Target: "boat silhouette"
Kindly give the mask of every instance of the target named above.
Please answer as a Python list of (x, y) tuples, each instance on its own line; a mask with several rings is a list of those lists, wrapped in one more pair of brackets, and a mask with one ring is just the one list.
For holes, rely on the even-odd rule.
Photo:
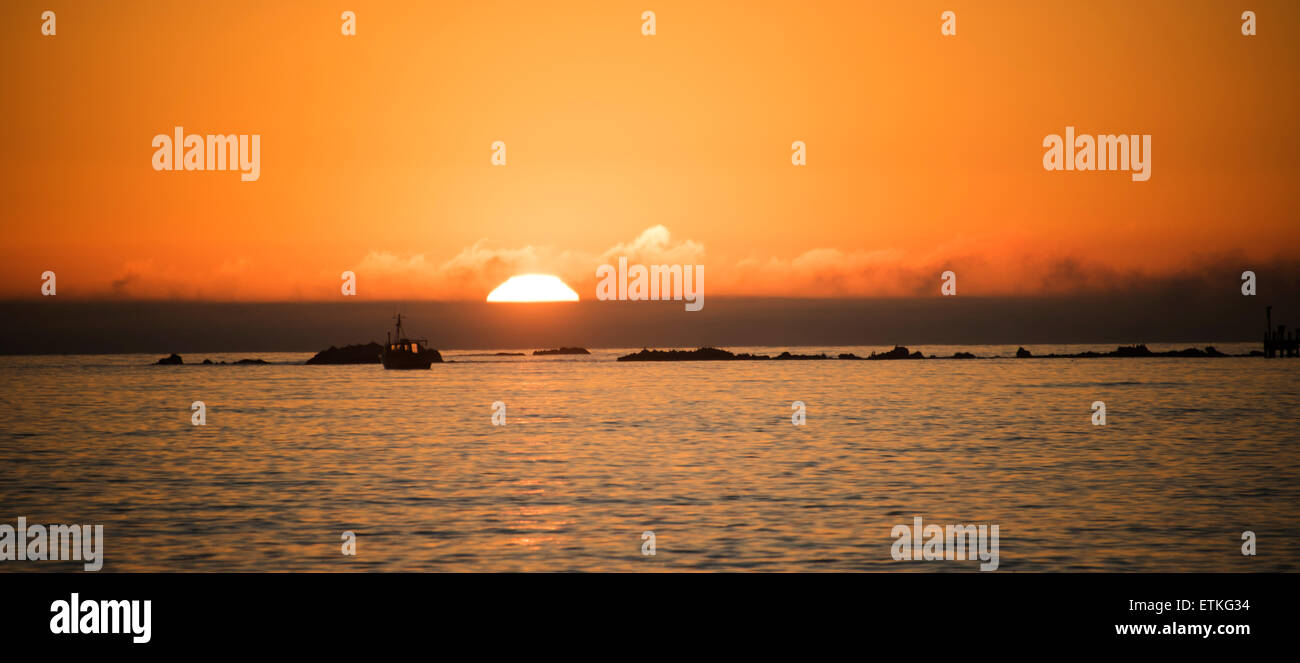
[(396, 314), (396, 330), (387, 333), (387, 342), (381, 356), (382, 365), (386, 369), (429, 369), (432, 363), (442, 361), (439, 353), (435, 350), (428, 347), (427, 338), (407, 338), (403, 331), (401, 314)]

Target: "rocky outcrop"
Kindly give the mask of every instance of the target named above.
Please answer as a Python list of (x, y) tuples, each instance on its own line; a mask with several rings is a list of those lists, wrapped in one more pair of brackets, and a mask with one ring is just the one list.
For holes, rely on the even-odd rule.
[(639, 352), (619, 357), (616, 361), (693, 361), (728, 360), (758, 358), (754, 355), (738, 355), (725, 350), (709, 347), (692, 350), (652, 350), (644, 349)]
[(1144, 343), (1132, 346), (1119, 346), (1112, 355), (1118, 357), (1149, 357), (1153, 354)]
[(882, 353), (877, 353), (873, 352), (867, 359), (878, 360), (908, 359), (921, 359), (925, 356), (919, 351), (911, 352), (904, 346), (895, 346), (892, 350)]
[(1103, 355), (1113, 357), (1221, 357), (1228, 356), (1216, 350), (1213, 346), (1208, 346), (1203, 349), (1195, 348), (1188, 348), (1181, 350), (1158, 352), (1150, 351), (1144, 343), (1133, 346), (1120, 346), (1114, 352)]
[(561, 347), (561, 348), (541, 350), (536, 350), (532, 353), (534, 356), (557, 355), (588, 355), (591, 353), (584, 348), (578, 347)]
[(183, 364), (183, 360), (180, 355), (173, 353), (167, 357), (159, 359), (156, 363), (156, 365), (179, 365)]
[[(310, 365), (377, 364), (381, 362), (381, 356), (383, 348), (380, 344), (372, 342), (364, 345), (348, 345), (341, 348), (333, 346), (318, 353), (305, 362)], [(437, 361), (441, 360), (440, 356)]]
[[(1202, 349), (1193, 347), (1184, 349), (1158, 352), (1150, 350), (1144, 343), (1130, 346), (1118, 346), (1115, 351), (1107, 352), (1086, 351), (1078, 353), (1031, 355), (1026, 350), (1023, 356), (1041, 358), (1148, 358), (1171, 357), (1225, 357), (1230, 356), (1218, 351), (1214, 346), (1208, 346)], [(1018, 351), (1017, 356), (1021, 356)]]
[(1031, 352), (1022, 347), (1018, 347), (1016, 354), (1016, 358), (1029, 358), (1033, 357)]
[(793, 354), (788, 351), (784, 351), (774, 359), (781, 360), (817, 360), (830, 359), (830, 357), (825, 354), (811, 355)]
[[(652, 350), (644, 349), (636, 353), (619, 357), (617, 361), (669, 361), (718, 360), (829, 360), (836, 358), (825, 354), (796, 354), (786, 351), (774, 357), (762, 354), (734, 353), (716, 348), (706, 347), (693, 350)], [(907, 348), (899, 346), (889, 353), (875, 354), (865, 359), (905, 359), (924, 358), (921, 352), (909, 353)], [(865, 358), (849, 353), (841, 353), (837, 358), (842, 360), (861, 360)]]

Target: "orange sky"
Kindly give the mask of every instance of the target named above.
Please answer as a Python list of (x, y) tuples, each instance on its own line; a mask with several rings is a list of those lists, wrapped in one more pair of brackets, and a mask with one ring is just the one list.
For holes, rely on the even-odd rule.
[[(1122, 272), (1172, 272), (1225, 253), (1256, 262), (1300, 258), (1296, 202), (1300, 145), (1300, 2), (967, 2), (669, 2), (664, 0), (565, 2), (9, 2), (0, 3), (4, 222), (0, 226), (0, 298), (37, 296), (44, 269), (58, 273), (59, 295), (262, 300), (338, 298), (341, 271), (357, 272), (359, 298), (482, 298), (507, 276), (524, 271), (555, 272), (591, 300), (596, 265), (619, 254), (707, 265), (709, 295), (906, 295), (919, 279), (938, 294), (939, 270), (957, 268), (964, 295), (1086, 290), (1086, 282), (1043, 282), (1058, 261), (1068, 258)], [(1042, 139), (1068, 125), (1084, 133), (1152, 133), (1152, 177), (1139, 184), (1123, 173), (1045, 172)], [(261, 134), (261, 178), (245, 184), (235, 173), (153, 171), (151, 137), (179, 125), (194, 133)], [(1239, 33), (1244, 7), (1258, 13), (1258, 36)], [(943, 10), (957, 12), (957, 37), (939, 35)], [(807, 142), (808, 166), (792, 167), (790, 143)], [(42, 37), (40, 13), (57, 11), (57, 36)], [(641, 11), (657, 12), (657, 36), (641, 36)], [(343, 9), (357, 13), (357, 36), (339, 34)], [(508, 166), (492, 167), (490, 145), (507, 143)]]

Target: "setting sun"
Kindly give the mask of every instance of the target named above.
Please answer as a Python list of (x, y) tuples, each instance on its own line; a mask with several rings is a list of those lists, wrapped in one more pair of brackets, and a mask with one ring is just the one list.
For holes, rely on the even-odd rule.
[(543, 274), (526, 274), (511, 277), (492, 291), (487, 298), (487, 302), (534, 302), (579, 301), (577, 293), (556, 276)]

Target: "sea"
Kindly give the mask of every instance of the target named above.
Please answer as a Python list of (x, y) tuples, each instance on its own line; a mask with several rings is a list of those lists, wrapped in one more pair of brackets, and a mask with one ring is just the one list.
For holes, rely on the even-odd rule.
[[(980, 572), (978, 560), (896, 558), (897, 526), (997, 525), (999, 563), (996, 572), (1295, 572), (1300, 554), (1300, 360), (1253, 357), (1189, 358), (1015, 359), (1015, 346), (917, 346), (926, 356), (973, 352), (974, 360), (617, 362), (615, 358), (641, 348), (596, 350), (581, 356), (532, 356), (530, 350), (449, 351), (428, 371), (388, 371), (377, 365), (305, 366), (309, 353), (191, 354), (180, 367), (153, 365), (161, 355), (0, 356), (0, 523), (103, 525), (103, 572), (597, 571)], [(736, 352), (870, 355), (890, 347), (727, 348)], [(0, 561), (0, 571), (79, 571), (79, 561)], [(1204, 343), (1150, 346), (1154, 351), (1212, 344), (1225, 353), (1245, 354), (1258, 344)], [(1114, 350), (1113, 346), (1031, 346), (1035, 354)], [(260, 357), (267, 365), (195, 365)]]

